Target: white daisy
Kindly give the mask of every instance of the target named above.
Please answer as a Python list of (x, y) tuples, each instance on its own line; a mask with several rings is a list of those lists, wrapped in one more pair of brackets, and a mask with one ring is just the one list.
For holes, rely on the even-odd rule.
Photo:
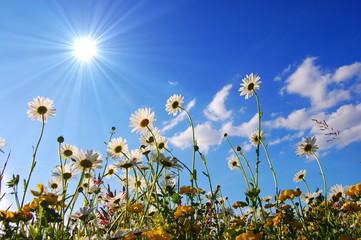
[(116, 166), (113, 164), (109, 164), (111, 165), (108, 165), (105, 171), (105, 176), (108, 180), (109, 179), (115, 176), (115, 175), (117, 171)]
[(165, 106), (168, 113), (169, 114), (173, 114), (174, 117), (181, 109), (184, 97), (183, 97), (180, 95), (173, 94), (169, 99), (168, 99)]
[(148, 146), (142, 145), (141, 144), (140, 149), (141, 153), (144, 155), (146, 155), (150, 153), (151, 151), (152, 153), (153, 148), (152, 147), (147, 145)]
[(311, 195), (315, 198), (319, 198), (322, 194), (322, 190), (318, 190)]
[(245, 77), (242, 81), (243, 83), (239, 84), (242, 86), (239, 88), (240, 94), (240, 96), (245, 95), (245, 99), (247, 99), (253, 95), (254, 94), (254, 90), (258, 90), (260, 88), (259, 84), (263, 82), (259, 81), (257, 81), (261, 78), (255, 74), (255, 76), (252, 72), (250, 75), (246, 75), (246, 79)]
[(127, 158), (124, 159), (120, 161), (116, 162), (114, 162), (114, 165), (118, 168), (127, 169), (135, 166), (141, 163), (142, 159), (142, 155), (143, 156), (140, 150), (136, 149), (135, 150), (131, 150), (127, 155)]
[(332, 187), (331, 187), (329, 195), (328, 194), (329, 199), (333, 199), (333, 197), (338, 198), (342, 197), (346, 197), (346, 195), (345, 195), (349, 188), (350, 187), (346, 186), (345, 187), (341, 185), (337, 184)]
[(316, 138), (314, 137), (308, 137), (306, 138), (302, 138), (302, 141), (297, 144), (297, 150), (296, 152), (297, 156), (302, 156), (306, 155), (307, 158), (309, 154), (315, 153), (317, 149), (319, 149), (317, 145), (316, 144)]
[(151, 158), (153, 162), (156, 162), (158, 159), (158, 163), (162, 165), (166, 169), (174, 168), (177, 169), (181, 169), (184, 167), (177, 163), (178, 161), (178, 159), (174, 157), (165, 157), (164, 154), (160, 153), (158, 158), (155, 154), (154, 155), (153, 153)]
[(71, 158), (78, 152), (78, 148), (75, 146), (68, 144), (62, 144), (60, 148), (60, 154), (62, 158)]
[(298, 182), (304, 179), (305, 179), (306, 175), (306, 170), (300, 170), (300, 171), (296, 173), (293, 179), (294, 182)]
[(64, 164), (62, 168), (62, 170), (60, 166), (56, 166), (55, 169), (55, 171), (52, 171), (52, 176), (53, 176), (59, 179), (63, 179), (66, 181), (68, 181), (76, 177), (76, 175), (80, 172), (75, 168), (74, 167), (72, 163), (67, 163), (69, 164)]
[[(134, 191), (140, 191), (146, 188), (146, 182), (144, 178), (140, 175), (137, 175), (137, 178), (134, 177), (130, 175), (128, 175), (128, 184), (130, 189)], [(124, 176), (123, 177), (124, 179)]]
[(79, 211), (74, 212), (69, 216), (72, 218), (83, 220), (86, 220), (87, 219), (89, 215), (91, 215), (94, 209), (94, 208), (86, 206), (87, 207), (80, 208)]
[(122, 157), (124, 153), (128, 153), (128, 149), (127, 140), (120, 137), (118, 138), (114, 138), (108, 143), (107, 154), (114, 159), (118, 159)]
[(0, 139), (0, 151), (3, 152), (2, 148), (6, 145), (6, 143), (5, 139), (1, 138)]
[(100, 155), (99, 153), (92, 150), (87, 150), (85, 153), (83, 150), (79, 150), (74, 156), (74, 160), (75, 160), (74, 166), (79, 169), (91, 169), (100, 168), (102, 167), (98, 164), (102, 163), (102, 160), (100, 159)]
[(228, 166), (230, 170), (233, 170), (240, 167), (240, 163), (238, 158), (234, 156), (230, 157), (232, 158), (229, 158), (228, 162)]
[(147, 129), (152, 127), (152, 123), (155, 121), (154, 116), (155, 115), (154, 112), (151, 112), (150, 108), (146, 108), (142, 109), (138, 109), (135, 113), (136, 114), (131, 114), (130, 121), (131, 125), (128, 126), (133, 127), (132, 131), (131, 132), (143, 133), (147, 131)]
[(85, 192), (89, 193), (93, 193), (99, 189), (99, 187), (97, 183), (96, 185), (94, 178), (90, 177), (91, 178), (84, 178), (80, 186), (81, 186), (84, 191), (85, 189)]
[(55, 115), (55, 109), (53, 105), (53, 100), (48, 99), (50, 98), (41, 97), (37, 96), (39, 97), (33, 99), (33, 101), (28, 103), (28, 106), (31, 108), (27, 110), (28, 117), (32, 119), (33, 120), (37, 120), (43, 122), (47, 122), (48, 117), (54, 117)]
[(270, 194), (269, 196), (264, 196), (266, 197), (262, 198), (262, 201), (266, 202), (270, 202), (273, 198)]
[(174, 179), (164, 179), (164, 180), (160, 182), (160, 187), (165, 190), (171, 192), (174, 190), (177, 185), (178, 181), (179, 180), (172, 178)]
[(244, 212), (244, 215), (247, 216), (253, 213), (254, 212), (251, 208), (247, 208)]
[(56, 192), (59, 191), (59, 190), (61, 186), (61, 179), (57, 177), (55, 177), (53, 178), (48, 181), (48, 185), (50, 188), (51, 189)]
[(257, 130), (253, 132), (249, 138), (250, 142), (252, 145), (257, 147), (259, 143), (260, 145), (261, 143), (265, 138), (264, 135), (264, 132), (262, 131), (260, 131), (260, 138), (259, 135), (259, 131)]
[(154, 145), (155, 140), (162, 136), (161, 130), (155, 127), (153, 127), (149, 129), (152, 131), (147, 131), (143, 133), (141, 137), (139, 138), (141, 146), (142, 145), (148, 146), (150, 145)]
[(156, 143), (157, 141), (157, 147), (159, 151), (160, 152), (164, 152), (164, 150), (168, 148), (168, 142), (165, 137), (160, 136), (159, 138), (158, 136)]

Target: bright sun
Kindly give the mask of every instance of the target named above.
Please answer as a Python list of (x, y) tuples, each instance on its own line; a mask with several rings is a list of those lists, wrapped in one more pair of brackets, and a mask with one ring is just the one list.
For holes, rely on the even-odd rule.
[(93, 59), (96, 55), (97, 51), (96, 47), (96, 43), (94, 40), (87, 38), (83, 38), (76, 40), (73, 46), (74, 53), (78, 60), (83, 61), (88, 61)]

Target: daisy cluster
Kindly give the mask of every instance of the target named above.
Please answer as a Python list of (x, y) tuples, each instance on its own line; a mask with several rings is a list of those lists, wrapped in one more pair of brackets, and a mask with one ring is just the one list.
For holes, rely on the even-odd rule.
[[(316, 137), (305, 137), (296, 145), (296, 155), (301, 156), (312, 157), (316, 160), (322, 177), (324, 189), (312, 192), (308, 186), (306, 170), (301, 170), (294, 175), (294, 183), (304, 183), (304, 187), (280, 190), (275, 170), (268, 152), (265, 134), (262, 130), (260, 103), (257, 92), (260, 88), (260, 77), (252, 72), (243, 79), (239, 90), (241, 95), (248, 99), (254, 96), (257, 104), (258, 118), (258, 127), (249, 138), (250, 143), (257, 149), (255, 157), (248, 157), (239, 145), (234, 148), (226, 132), (224, 136), (234, 154), (228, 159), (228, 168), (235, 171), (239, 170), (244, 180), (245, 192), (239, 194), (240, 199), (232, 204), (227, 196), (223, 195), (221, 185), (214, 186), (207, 165), (206, 158), (199, 150), (191, 116), (182, 106), (184, 99), (181, 95), (173, 95), (166, 101), (165, 110), (174, 116), (183, 111), (188, 117), (193, 134), (192, 164), (191, 168), (174, 156), (168, 146), (168, 142), (156, 125), (155, 113), (149, 108), (140, 108), (129, 116), (131, 131), (139, 135), (139, 147), (131, 149), (126, 138), (116, 135), (116, 128), (112, 127), (103, 158), (100, 152), (82, 149), (65, 142), (64, 137), (58, 137), (59, 151), (59, 161), (52, 171), (52, 177), (47, 184), (37, 184), (35, 188), (29, 185), (37, 162), (36, 156), (46, 122), (55, 115), (56, 110), (50, 98), (38, 97), (28, 103), (28, 118), (42, 122), (41, 133), (34, 150), (28, 177), (21, 182), (19, 175), (14, 175), (7, 185), (13, 192), (15, 211), (7, 209), (0, 210), (0, 235), (2, 239), (155, 239), (163, 240), (174, 239), (258, 239), (358, 239), (361, 235), (361, 183), (350, 186), (335, 185), (328, 190), (325, 173), (317, 153), (318, 147)], [(272, 174), (275, 194), (261, 198), (259, 163), (266, 162)], [(203, 163), (204, 169), (203, 174), (209, 182), (209, 190), (205, 191), (198, 186), (197, 170), (194, 163), (198, 159)], [(4, 155), (6, 143), (5, 139), (0, 138), (0, 150)], [(9, 156), (0, 173), (0, 181), (3, 178)], [(184, 179), (183, 170), (189, 174), (189, 179)], [(0, 201), (4, 198), (0, 187)], [(26, 196), (31, 196), (32, 200), (26, 202)]]

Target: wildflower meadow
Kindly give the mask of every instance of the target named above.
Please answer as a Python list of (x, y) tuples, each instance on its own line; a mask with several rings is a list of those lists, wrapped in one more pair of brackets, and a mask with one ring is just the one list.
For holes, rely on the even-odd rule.
[[(245, 189), (236, 202), (230, 202), (220, 186), (214, 184), (206, 157), (199, 149), (191, 115), (183, 106), (184, 96), (176, 94), (170, 97), (165, 104), (165, 111), (174, 116), (184, 112), (188, 118), (192, 133), (192, 147), (188, 160), (180, 160), (173, 153), (157, 124), (156, 115), (150, 108), (141, 108), (130, 115), (130, 123), (124, 123), (125, 127), (129, 126), (135, 137), (140, 139), (139, 146), (129, 146), (127, 140), (117, 134), (117, 127), (110, 127), (109, 139), (104, 144), (103, 152), (81, 149), (68, 143), (65, 136), (59, 136), (56, 140), (58, 144), (58, 159), (54, 161), (54, 168), (50, 170), (53, 177), (46, 182), (34, 183), (34, 170), (37, 166), (37, 153), (43, 137), (46, 124), (56, 117), (55, 103), (51, 99), (44, 97), (36, 97), (28, 103), (27, 115), (30, 119), (41, 123), (40, 135), (34, 146), (27, 177), (13, 174), (11, 180), (3, 183), (3, 177), (7, 169), (7, 163), (12, 161), (10, 153), (2, 150), (6, 143), (6, 139), (0, 138), (1, 188), (5, 185), (12, 190), (8, 193), (1, 192), (0, 201), (7, 195), (13, 199), (13, 210), (0, 208), (0, 238), (5, 239), (152, 239), (160, 240), (175, 239), (237, 239), (294, 239), (298, 240), (315, 239), (335, 239), (350, 240), (361, 239), (361, 183), (356, 182), (351, 186), (327, 186), (327, 175), (322, 166), (323, 159), (318, 154), (317, 139), (313, 136), (300, 139), (295, 149), (295, 154), (302, 158), (306, 157), (314, 159), (314, 166), (320, 174), (320, 183), (324, 183), (317, 189), (310, 189), (307, 180), (307, 171), (301, 169), (294, 177), (294, 182), (304, 182), (293, 189), (282, 189), (278, 177), (283, 173), (273, 167), (272, 160), (268, 152), (267, 135), (262, 129), (262, 117), (263, 111), (259, 96), (262, 92), (260, 76), (252, 73), (245, 76), (239, 88), (240, 96), (248, 101), (254, 101), (254, 111), (258, 117), (258, 127), (249, 138), (250, 143), (256, 148), (256, 152), (245, 152), (241, 147), (234, 144), (225, 131), (223, 140), (234, 154), (228, 161), (229, 171), (240, 171), (243, 180), (235, 184), (243, 184)], [(274, 188), (273, 195), (263, 196), (260, 186), (260, 174), (259, 167), (261, 163), (267, 164), (271, 173)], [(313, 119), (319, 125), (321, 130), (331, 130), (325, 121)], [(200, 176), (208, 181), (208, 188), (199, 188), (199, 180)], [(332, 131), (327, 133), (337, 138), (338, 134)]]

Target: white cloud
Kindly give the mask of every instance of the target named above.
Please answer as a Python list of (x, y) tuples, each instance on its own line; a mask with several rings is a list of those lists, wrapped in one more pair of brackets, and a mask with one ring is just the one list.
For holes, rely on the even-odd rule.
[(212, 101), (206, 108), (203, 112), (208, 119), (214, 121), (224, 120), (230, 117), (232, 113), (232, 110), (227, 111), (226, 107), (225, 106), (225, 100), (226, 100), (230, 90), (232, 88), (232, 84), (229, 84), (225, 86), (218, 92), (217, 92)]
[(356, 63), (350, 65), (346, 65), (339, 68), (336, 71), (332, 77), (335, 82), (339, 82), (347, 80), (355, 76), (359, 78), (361, 78), (361, 64), (360, 62), (356, 62)]
[[(164, 127), (162, 128), (162, 132), (164, 132), (169, 130), (175, 127), (178, 123), (182, 121), (187, 117), (186, 113), (182, 111), (180, 114), (179, 114), (174, 118), (168, 121), (163, 122)], [(188, 111), (192, 108), (193, 108), (196, 102), (196, 99), (192, 99), (187, 105), (185, 109)]]
[(232, 121), (230, 121), (226, 123), (222, 126), (221, 131), (223, 134), (226, 133), (230, 136), (248, 137), (257, 129), (258, 123), (258, 113), (257, 113), (247, 122), (245, 122), (237, 126), (234, 126)]
[[(283, 141), (290, 140), (302, 136), (304, 132), (309, 132), (309, 135), (316, 136), (319, 147), (324, 150), (335, 146), (340, 148), (351, 143), (361, 140), (361, 104), (355, 105), (349, 104), (341, 106), (335, 111), (331, 113), (319, 112), (316, 113), (310, 110), (303, 109), (295, 110), (285, 118), (283, 117), (279, 117), (273, 120), (267, 121), (263, 125), (269, 128), (282, 128), (297, 131), (296, 135), (287, 135), (280, 139), (277, 139), (269, 143), (270, 145), (279, 143)], [(338, 129), (340, 133), (338, 137), (344, 144), (342, 144), (336, 139), (331, 142), (328, 142), (333, 136), (324, 135), (329, 131), (321, 131), (318, 124), (311, 120), (316, 119), (320, 121), (326, 121), (330, 129), (332, 128), (335, 133)]]
[(317, 115), (313, 115), (308, 111), (304, 108), (302, 109), (296, 110), (294, 111), (285, 118), (283, 117), (279, 117), (273, 120), (264, 122), (264, 125), (271, 128), (283, 128), (291, 130), (305, 130), (311, 128), (313, 124), (312, 119), (316, 117), (316, 119), (320, 117), (317, 113)]
[[(194, 130), (195, 132), (195, 136), (200, 152), (207, 154), (211, 146), (218, 145), (220, 144), (223, 136), (223, 134), (219, 131), (213, 128), (210, 122), (205, 122), (205, 123), (197, 125)], [(192, 147), (192, 134), (191, 127), (188, 127), (185, 131), (174, 135), (173, 137), (168, 138), (169, 142), (175, 146), (183, 150)]]
[(179, 84), (178, 83), (177, 81), (168, 81), (168, 84), (171, 85), (175, 86)]
[[(326, 109), (334, 106), (343, 100), (347, 100), (351, 98), (349, 91), (339, 88), (334, 90), (328, 91), (330, 84), (335, 83), (332, 77), (332, 73), (327, 73), (318, 66), (315, 65), (314, 62), (317, 58), (310, 57), (305, 59), (303, 63), (299, 66), (293, 74), (287, 78), (286, 83), (285, 90), (289, 93), (298, 94), (304, 97), (310, 98), (313, 109)], [(335, 75), (337, 79), (345, 79), (345, 77), (349, 78), (357, 72), (349, 70), (356, 68), (351, 65), (347, 66), (344, 66), (340, 68), (336, 71)]]
[(274, 79), (274, 81), (281, 81), (283, 76), (287, 74), (292, 68), (292, 67), (295, 65), (291, 64), (289, 66), (282, 71), (282, 73), (278, 74)]

